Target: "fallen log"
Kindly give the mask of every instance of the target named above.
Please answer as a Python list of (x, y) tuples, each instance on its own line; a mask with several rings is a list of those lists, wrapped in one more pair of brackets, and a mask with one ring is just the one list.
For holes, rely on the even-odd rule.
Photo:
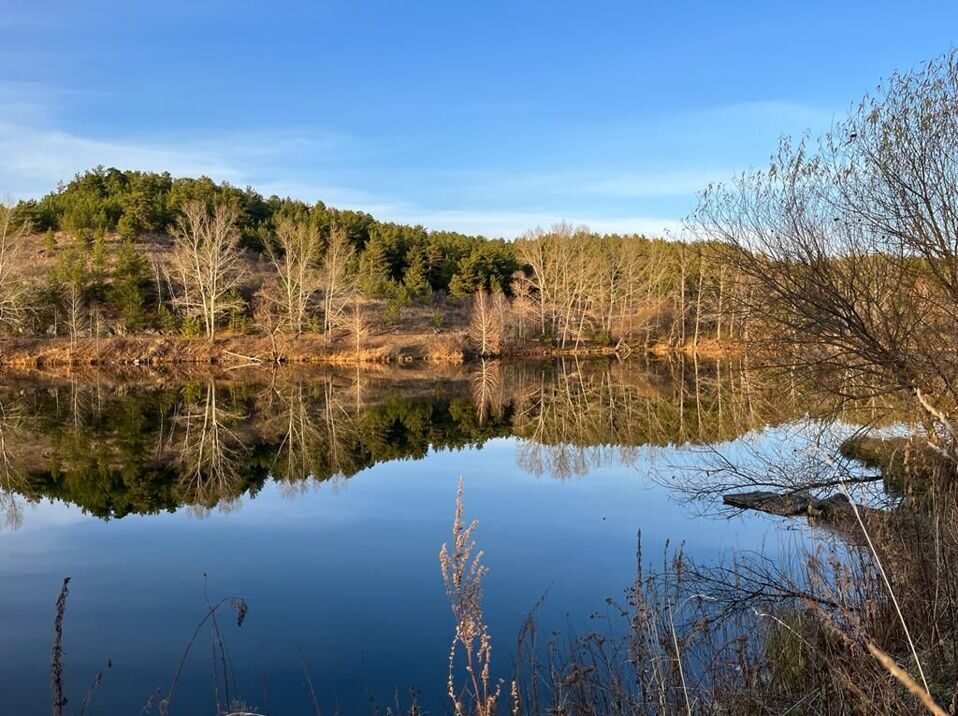
[(839, 493), (824, 499), (819, 499), (802, 492), (782, 494), (768, 491), (753, 491), (740, 493), (731, 493), (723, 496), (723, 504), (745, 510), (754, 510), (787, 517), (803, 515), (819, 519), (826, 519), (852, 513), (852, 507), (848, 497)]

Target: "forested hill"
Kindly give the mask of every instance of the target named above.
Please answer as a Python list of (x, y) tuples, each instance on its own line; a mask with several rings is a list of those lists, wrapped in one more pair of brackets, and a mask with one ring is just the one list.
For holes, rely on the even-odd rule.
[(112, 233), (133, 241), (146, 234), (166, 233), (173, 227), (182, 208), (192, 200), (232, 205), (239, 210), (238, 225), (244, 247), (261, 252), (278, 221), (284, 217), (307, 222), (323, 236), (335, 225), (344, 231), (356, 250), (369, 256), (368, 264), (385, 265), (382, 281), (402, 283), (410, 266), (414, 292), (425, 290), (427, 282), (432, 290), (447, 290), (454, 296), (470, 296), (480, 283), (487, 283), (487, 288), (508, 287), (511, 276), (518, 266), (513, 249), (503, 240), (378, 221), (366, 212), (330, 208), (320, 201), (313, 204), (291, 198), (265, 197), (250, 186), (243, 189), (207, 178), (173, 177), (169, 174), (98, 167), (82, 173), (38, 200), (23, 201), (17, 205), (17, 213), (35, 232), (60, 231), (91, 241), (97, 234)]
[(352, 334), (351, 350), (358, 354), (362, 337), (374, 331), (436, 334), (444, 329), (460, 337), (468, 329), (481, 355), (496, 355), (535, 345), (574, 350), (596, 346), (665, 344), (672, 346), (697, 345), (702, 338), (729, 339), (744, 331), (744, 316), (729, 309), (739, 287), (712, 246), (629, 235), (603, 235), (563, 224), (505, 240), (378, 221), (366, 213), (262, 194), (205, 178), (173, 178), (170, 174), (96, 168), (82, 174), (38, 200), (23, 201), (11, 209), (0, 204), (0, 331), (8, 335), (82, 338), (145, 332), (192, 337), (203, 333), (213, 342), (218, 330), (263, 336), (321, 334), (329, 345)]

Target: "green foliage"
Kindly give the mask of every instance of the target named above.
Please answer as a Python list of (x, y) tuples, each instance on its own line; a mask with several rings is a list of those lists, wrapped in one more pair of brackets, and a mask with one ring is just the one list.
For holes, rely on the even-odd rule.
[(167, 334), (175, 334), (180, 331), (180, 326), (176, 316), (166, 305), (161, 303), (157, 308), (157, 321), (162, 331)]
[(314, 314), (309, 316), (307, 320), (306, 331), (309, 333), (319, 334), (323, 332), (323, 321), (320, 316)]
[(404, 308), (407, 307), (410, 301), (408, 293), (400, 287), (395, 296), (388, 299), (386, 303), (384, 314), (385, 319), (390, 322), (396, 323), (401, 320)]
[(420, 246), (415, 246), (408, 254), (408, 263), (403, 280), (403, 285), (411, 297), (416, 298), (428, 296), (433, 291), (428, 279), (428, 269), (425, 253)]
[(426, 231), (420, 226), (412, 227), (395, 224), (378, 224), (371, 229), (367, 251), (374, 246), (385, 260), (388, 278), (397, 282), (401, 281), (408, 262), (407, 255), (413, 246), (420, 245), (426, 241)]
[(98, 229), (94, 232), (92, 244), (89, 249), (89, 266), (92, 297), (96, 300), (102, 299), (105, 289), (105, 283), (108, 277), (109, 269), (109, 253), (106, 241), (105, 230)]
[(52, 266), (50, 278), (55, 285), (72, 289), (82, 293), (89, 290), (92, 276), (89, 263), (89, 250), (79, 242), (74, 242), (60, 253)]
[(423, 227), (380, 222), (364, 212), (337, 210), (319, 202), (312, 204), (293, 199), (274, 196), (266, 198), (250, 188), (243, 189), (205, 177), (174, 178), (168, 173), (141, 172), (98, 167), (79, 174), (38, 201), (21, 201), (16, 210), (34, 229), (48, 232), (44, 247), (52, 252), (55, 242), (53, 231), (64, 231), (94, 246), (97, 255), (92, 267), (98, 294), (102, 293), (103, 260), (101, 239), (114, 231), (122, 240), (135, 241), (145, 234), (170, 232), (183, 205), (196, 199), (208, 204), (223, 203), (236, 207), (240, 215), (238, 224), (244, 246), (260, 252), (279, 219), (288, 217), (306, 221), (325, 238), (334, 227), (342, 229), (358, 254), (360, 284), (370, 297), (396, 297), (399, 286), (404, 286), (412, 298), (429, 296), (432, 291), (449, 291), (455, 275), (455, 295), (470, 295), (478, 285), (508, 288), (508, 277), (516, 265), (512, 244), (450, 232), (427, 232)]
[(119, 313), (127, 330), (136, 330), (143, 327), (146, 321), (146, 304), (150, 289), (150, 277), (147, 259), (136, 248), (132, 241), (127, 240), (120, 243), (112, 273), (112, 281), (107, 294), (108, 304)]
[(599, 330), (592, 337), (592, 343), (597, 346), (607, 347), (612, 345), (613, 339), (609, 332), (606, 330)]
[(52, 205), (31, 199), (19, 202), (16, 208), (18, 216), (27, 223), (34, 231), (46, 231), (54, 229), (59, 226), (59, 221), (53, 210)]
[(512, 245), (500, 240), (494, 240), (478, 244), (470, 253), (459, 260), (456, 272), (449, 281), (449, 293), (456, 298), (465, 298), (474, 294), (478, 289), (483, 288), (490, 292), (500, 291), (509, 292), (512, 274), (520, 267)]
[(56, 332), (58, 319), (61, 311), (62, 295), (59, 284), (55, 280), (51, 270), (44, 281), (30, 287), (27, 299), (28, 304), (34, 307), (33, 315), (34, 329), (38, 332)]
[(243, 334), (250, 332), (253, 327), (253, 323), (247, 311), (247, 304), (236, 289), (233, 289), (224, 296), (224, 304), (229, 305), (228, 318), (228, 327), (231, 332)]
[(202, 334), (203, 330), (198, 318), (195, 316), (186, 316), (182, 321), (180, 328), (181, 335), (187, 338), (197, 338)]
[(394, 294), (395, 286), (391, 276), (390, 266), (385, 243), (377, 238), (371, 238), (360, 258), (360, 284), (366, 295), (375, 298), (383, 298)]
[(183, 385), (181, 389), (182, 401), (188, 405), (196, 404), (203, 398), (203, 390), (201, 386), (194, 382), (190, 382)]
[(428, 277), (431, 287), (435, 290), (448, 290), (450, 282), (456, 272), (459, 262), (485, 241), (484, 237), (468, 236), (454, 232), (431, 232), (428, 237), (427, 244), (425, 249)]

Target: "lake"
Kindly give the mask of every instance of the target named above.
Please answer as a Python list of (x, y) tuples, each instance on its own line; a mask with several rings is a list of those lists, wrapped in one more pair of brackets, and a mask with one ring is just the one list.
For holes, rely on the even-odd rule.
[[(415, 686), (429, 712), (444, 712), (448, 648), (454, 627), (436, 556), (450, 536), (459, 477), (463, 479), (466, 516), (480, 520), (476, 535), (488, 566), (484, 606), (493, 639), (494, 670), (510, 675), (517, 631), (526, 614), (544, 596), (537, 618), (543, 633), (588, 630), (591, 614), (608, 611), (634, 579), (638, 531), (645, 561), (662, 563), (670, 543), (705, 564), (737, 550), (759, 550), (770, 556), (805, 538), (806, 527), (766, 515), (721, 513), (709, 499), (689, 499), (689, 490), (715, 450), (794, 439), (792, 429), (808, 412), (791, 385), (760, 385), (745, 369), (730, 362), (677, 360), (657, 362), (559, 362), (352, 370), (153, 371), (4, 376), (0, 390), (0, 520), (0, 690), (5, 713), (49, 713), (54, 606), (63, 577), (71, 577), (64, 624), (64, 679), (71, 707), (79, 707), (98, 671), (105, 671), (88, 713), (139, 713), (156, 688), (168, 688), (190, 638), (211, 602), (236, 595), (250, 608), (241, 626), (224, 610), (218, 620), (235, 676), (229, 687), (252, 707), (268, 705), (275, 714), (312, 711), (304, 663), (325, 711), (351, 713), (389, 706)], [(204, 627), (189, 654), (173, 700), (171, 713), (215, 713), (210, 631)]]

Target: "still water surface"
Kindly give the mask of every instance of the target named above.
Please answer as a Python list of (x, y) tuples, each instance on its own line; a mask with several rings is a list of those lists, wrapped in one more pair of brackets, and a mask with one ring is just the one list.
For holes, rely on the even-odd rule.
[[(66, 688), (75, 707), (98, 671), (111, 661), (89, 713), (138, 713), (156, 687), (167, 687), (208, 599), (239, 595), (250, 605), (242, 628), (226, 617), (222, 625), (241, 696), (253, 707), (268, 701), (274, 714), (310, 711), (300, 649), (322, 703), (350, 714), (393, 703), (395, 691), (417, 686), (428, 709), (440, 714), (452, 622), (438, 566), (438, 549), (449, 537), (458, 478), (463, 476), (467, 516), (480, 519), (477, 537), (486, 554), (485, 608), (494, 641), (493, 662), (508, 675), (517, 629), (528, 610), (548, 591), (538, 616), (543, 633), (587, 629), (591, 612), (607, 610), (606, 597), (619, 599), (634, 577), (637, 533), (641, 529), (645, 559), (660, 562), (670, 540), (700, 562), (715, 561), (736, 548), (773, 553), (802, 536), (792, 523), (760, 515), (710, 516), (702, 504), (685, 502), (669, 484), (694, 480), (709, 446), (735, 450), (736, 441), (773, 437), (800, 414), (780, 387), (763, 392), (734, 366), (570, 364), (466, 367), (439, 373), (395, 369), (374, 374), (297, 372), (179, 376), (136, 373), (125, 377), (90, 375), (65, 379), (5, 376), (0, 391), (2, 440), (0, 562), (0, 689), (6, 713), (48, 713), (53, 607), (63, 576), (72, 577), (64, 634)], [(210, 639), (203, 631), (178, 686), (172, 713), (214, 713)]]

